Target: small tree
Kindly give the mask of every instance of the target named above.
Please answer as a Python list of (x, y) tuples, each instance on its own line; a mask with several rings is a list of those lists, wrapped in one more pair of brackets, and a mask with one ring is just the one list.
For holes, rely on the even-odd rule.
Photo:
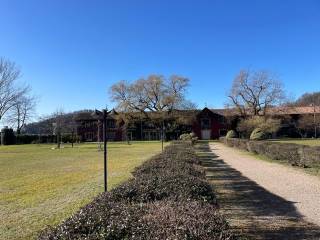
[(53, 134), (56, 135), (57, 143), (57, 148), (60, 149), (61, 145), (61, 136), (64, 124), (64, 114), (65, 114), (62, 109), (58, 109), (52, 116), (54, 120), (53, 124), (54, 130)]
[(7, 122), (16, 127), (16, 134), (20, 134), (21, 130), (25, 125), (29, 121), (35, 116), (35, 111), (36, 101), (35, 97), (21, 96), (21, 97), (17, 99), (15, 103), (11, 108), (9, 111), (7, 118), (6, 116)]

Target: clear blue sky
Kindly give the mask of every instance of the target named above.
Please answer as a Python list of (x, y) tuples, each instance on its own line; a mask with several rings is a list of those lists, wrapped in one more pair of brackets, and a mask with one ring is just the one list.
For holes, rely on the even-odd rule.
[(50, 0), (0, 0), (0, 55), (15, 61), (21, 67), (23, 74), (21, 80), (30, 84), (33, 88), (35, 94), (40, 96), (38, 107), (38, 114), (47, 114), (60, 107), (67, 111), (89, 108), (100, 108), (110, 103), (107, 94), (110, 85), (120, 79), (133, 80), (154, 73), (169, 75), (174, 73), (189, 77), (191, 81), (188, 97), (202, 107), (206, 104), (213, 107), (222, 107), (226, 99), (225, 95), (228, 90), (235, 75), (241, 68), (266, 69), (277, 73), (286, 86), (287, 91), (296, 96), (304, 92), (320, 90), (320, 1), (316, 0), (285, 1), (271, 0), (260, 1), (254, 0), (223, 0), (219, 1), (189, 0), (144, 0), (110, 1)]

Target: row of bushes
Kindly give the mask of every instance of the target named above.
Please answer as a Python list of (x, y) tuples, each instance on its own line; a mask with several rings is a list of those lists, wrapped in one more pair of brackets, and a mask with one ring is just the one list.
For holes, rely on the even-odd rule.
[(292, 165), (296, 166), (305, 167), (310, 167), (320, 164), (320, 147), (314, 146), (315, 147), (296, 144), (288, 143), (280, 143), (265, 141), (253, 141), (245, 139), (231, 138), (225, 138), (223, 137), (219, 139), (224, 143), (229, 146), (238, 148), (257, 154), (261, 154), (266, 156), (274, 160), (282, 160), (286, 161)]
[(204, 240), (217, 239), (221, 240), (228, 239), (235, 239), (232, 235), (224, 218), (219, 214), (216, 203), (216, 199), (210, 184), (206, 181), (203, 169), (198, 166), (199, 162), (190, 143), (182, 142), (176, 142), (167, 147), (163, 153), (155, 156), (133, 171), (133, 178), (115, 188), (111, 192), (101, 194), (89, 204), (58, 226), (54, 228), (49, 228), (39, 235), (39, 239), (43, 240), (70, 239), (110, 239), (114, 240), (121, 239), (166, 239), (170, 240), (177, 239)]
[[(55, 135), (33, 135), (23, 134), (15, 135), (13, 131), (10, 131), (13, 129), (10, 129), (5, 131), (5, 133), (2, 133), (0, 144), (4, 145), (23, 144), (29, 144), (50, 143), (56, 143), (57, 141), (57, 136)], [(61, 137), (61, 142), (66, 143), (74, 142), (78, 142), (79, 138), (75, 135), (73, 136), (70, 134), (63, 134)]]

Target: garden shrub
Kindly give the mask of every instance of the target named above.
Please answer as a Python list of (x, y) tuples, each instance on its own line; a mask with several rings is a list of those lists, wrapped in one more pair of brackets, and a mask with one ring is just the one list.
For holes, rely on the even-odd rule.
[(255, 141), (248, 141), (247, 143), (248, 149), (250, 152), (258, 154), (265, 154), (266, 152), (266, 144), (265, 142)]
[(6, 127), (1, 130), (1, 144), (4, 145), (12, 145), (16, 143), (16, 138), (14, 132), (12, 128), (11, 128)]
[(132, 239), (144, 240), (149, 239), (156, 239), (181, 240), (185, 239), (194, 240), (229, 240), (234, 239), (225, 220), (219, 213), (216, 207), (210, 204), (193, 201), (160, 201), (142, 204), (128, 204), (124, 202), (115, 202), (111, 195), (103, 194), (56, 228), (50, 228), (40, 234), (39, 240), (51, 240), (84, 239), (90, 240), (105, 239), (109, 240)]
[(226, 138), (237, 138), (238, 136), (238, 135), (235, 130), (229, 130), (227, 133)]
[(265, 132), (260, 128), (255, 128), (251, 134), (250, 136), (250, 140), (262, 140), (267, 139), (268, 136), (266, 132)]
[(190, 143), (181, 141), (173, 143), (165, 149), (163, 153), (156, 155), (139, 167), (133, 172), (134, 178), (114, 188), (111, 192), (102, 194), (71, 217), (55, 228), (48, 228), (40, 234), (39, 240), (82, 239), (93, 240), (108, 239), (117, 240), (121, 239), (130, 240), (162, 239), (175, 240), (187, 239), (192, 240), (228, 240), (235, 239), (230, 232), (228, 225), (224, 218), (219, 214), (214, 193), (211, 185), (205, 180), (204, 171), (195, 166), (199, 161)]
[(190, 175), (184, 174), (177, 174), (162, 172), (158, 174), (145, 176), (143, 175), (140, 177), (127, 182), (120, 185), (116, 188), (111, 191), (114, 197), (118, 200), (124, 199), (131, 202), (144, 202), (160, 200), (166, 199), (177, 200), (188, 199), (206, 201), (211, 203), (215, 203), (215, 196), (212, 189), (211, 185), (207, 182), (196, 177)]
[(99, 196), (89, 204), (79, 210), (79, 211), (56, 228), (49, 228), (42, 232), (39, 237), (39, 240), (49, 240), (84, 239), (90, 239), (94, 240), (99, 239), (108, 239), (113, 240), (130, 239), (135, 235), (135, 231), (141, 228), (142, 224), (139, 222), (143, 215), (144, 209), (139, 205), (132, 205), (122, 201), (115, 201), (110, 193), (104, 193)]
[(285, 161), (290, 164), (294, 166), (305, 167), (320, 166), (320, 147), (314, 147), (301, 145), (297, 144), (287, 143), (279, 143), (264, 141), (252, 141), (244, 139), (232, 139), (220, 138), (220, 141), (231, 147), (235, 147), (246, 150), (253, 153), (258, 154), (264, 155), (274, 160), (278, 160)]
[(305, 165), (306, 166), (310, 166), (315, 165), (320, 166), (320, 146), (315, 146), (311, 147), (307, 146), (304, 146), (303, 148), (302, 159), (304, 160), (302, 160)]
[(226, 221), (219, 213), (216, 207), (209, 204), (196, 201), (183, 201), (179, 202), (169, 201), (159, 201), (149, 205), (148, 209), (148, 213), (144, 216), (144, 220), (147, 226), (148, 231), (144, 231), (147, 233), (143, 239), (168, 239), (172, 240), (177, 239), (202, 240), (219, 239), (234, 239), (231, 234)]
[(195, 134), (196, 133), (190, 132), (192, 133), (187, 133), (180, 135), (179, 139), (182, 141), (189, 141), (193, 144), (195, 144), (197, 142), (198, 138)]
[(205, 177), (205, 173), (203, 169), (198, 167), (197, 165), (191, 163), (187, 164), (183, 162), (173, 158), (166, 158), (166, 157), (162, 155), (161, 157), (155, 157), (148, 161), (144, 163), (140, 166), (135, 168), (135, 169), (132, 173), (134, 177), (138, 177), (144, 175), (153, 175), (165, 172), (167, 173), (171, 172), (172, 174), (175, 173), (187, 174), (204, 179)]

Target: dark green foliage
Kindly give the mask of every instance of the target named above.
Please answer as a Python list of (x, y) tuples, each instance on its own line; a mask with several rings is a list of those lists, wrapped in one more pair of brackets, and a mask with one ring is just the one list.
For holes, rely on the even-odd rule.
[(218, 212), (213, 191), (210, 185), (205, 180), (204, 172), (194, 165), (199, 162), (190, 143), (175, 142), (165, 149), (164, 153), (154, 157), (135, 170), (133, 179), (118, 186), (109, 193), (102, 194), (56, 228), (49, 228), (39, 235), (39, 240), (82, 239), (93, 240), (108, 239), (116, 240), (120, 239), (133, 240), (159, 239), (180, 240), (184, 239), (195, 240), (220, 240), (235, 239), (231, 234), (226, 221)]
[(8, 127), (1, 129), (1, 144), (4, 145), (11, 145), (16, 143), (16, 138), (14, 132), (12, 128), (6, 128)]
[[(54, 135), (35, 135), (21, 134), (16, 136), (16, 143), (19, 144), (44, 143), (56, 143), (57, 139), (58, 138)], [(72, 134), (63, 134), (61, 137), (61, 141), (64, 143), (79, 142), (79, 137), (75, 135), (73, 136), (73, 140), (72, 138)]]
[(285, 161), (289, 163), (294, 166), (305, 167), (311, 167), (314, 165), (320, 165), (320, 147), (311, 147), (297, 144), (287, 143), (279, 143), (264, 141), (252, 141), (244, 139), (232, 139), (220, 138), (220, 140), (229, 146), (238, 148), (252, 152), (252, 153), (264, 155), (274, 160), (280, 160)]

